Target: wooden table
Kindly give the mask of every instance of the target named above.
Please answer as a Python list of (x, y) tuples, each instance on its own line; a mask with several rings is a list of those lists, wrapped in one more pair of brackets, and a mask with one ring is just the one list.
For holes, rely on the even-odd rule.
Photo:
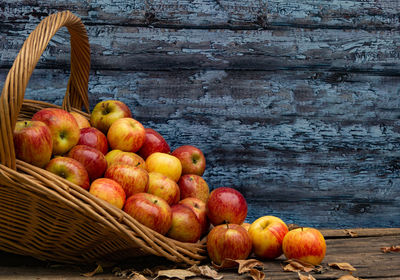
[[(383, 228), (381, 229), (356, 229), (346, 230), (338, 229), (322, 230), (327, 242), (327, 253), (322, 265), (325, 270), (323, 273), (310, 273), (317, 279), (336, 279), (343, 275), (350, 274), (348, 272), (332, 268), (327, 265), (334, 262), (345, 262), (350, 264), (357, 269), (352, 275), (364, 279), (400, 279), (400, 253), (383, 253), (380, 248), (395, 245), (400, 245), (400, 228)], [(81, 274), (89, 272), (95, 267), (64, 265), (43, 262), (27, 257), (23, 257), (4, 253), (0, 253), (0, 279), (38, 279), (43, 280), (80, 279), (84, 278)], [(284, 257), (278, 259), (273, 261), (264, 261), (264, 267), (265, 279), (298, 279), (297, 273), (293, 272), (284, 272), (282, 268)], [(117, 265), (123, 269), (135, 269), (139, 271), (146, 267), (151, 268), (155, 266), (162, 265), (172, 269), (174, 265), (156, 257), (149, 257), (128, 262)], [(95, 275), (91, 278), (85, 278), (96, 280), (121, 279), (113, 274), (112, 271), (116, 266), (104, 269), (104, 273)], [(238, 275), (235, 270), (228, 270), (219, 272), (225, 277), (222, 279), (250, 279), (246, 274)], [(195, 277), (190, 279), (207, 279), (204, 277)], [(350, 232), (357, 234), (357, 237), (351, 237)], [(303, 276), (309, 274), (302, 272)]]

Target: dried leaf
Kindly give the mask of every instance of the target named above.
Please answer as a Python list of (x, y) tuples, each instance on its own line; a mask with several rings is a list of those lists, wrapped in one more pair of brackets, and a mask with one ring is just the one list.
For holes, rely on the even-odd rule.
[(94, 270), (91, 272), (86, 273), (82, 274), (82, 276), (89, 277), (93, 277), (95, 275), (103, 272), (103, 269), (101, 265), (98, 265), (95, 270)]
[(400, 245), (395, 246), (385, 247), (381, 248), (381, 249), (384, 253), (393, 252), (400, 252)]
[(316, 280), (312, 275), (308, 274), (306, 277), (306, 275), (302, 275), (299, 271), (298, 273), (299, 279), (302, 280)]
[(290, 259), (285, 261), (288, 263), (285, 267), (284, 265), (284, 271), (299, 272), (301, 271), (306, 272), (310, 272), (316, 269), (316, 268), (314, 265), (294, 259)]
[(334, 268), (340, 269), (341, 270), (352, 271), (356, 271), (356, 270), (353, 266), (348, 263), (329, 263), (328, 266)]
[(345, 234), (350, 236), (351, 237), (358, 237), (358, 233), (355, 232), (355, 231), (347, 229), (345, 229), (344, 232)]
[(238, 273), (240, 274), (248, 272), (253, 269), (257, 267), (262, 269), (263, 267), (263, 263), (255, 259), (249, 259), (245, 260), (234, 260), (239, 264)]
[(141, 274), (137, 272), (134, 272), (128, 276), (128, 279), (131, 280), (147, 280), (147, 278)]
[(188, 269), (190, 271), (202, 276), (208, 277), (217, 280), (221, 279), (224, 277), (221, 275), (219, 275), (217, 271), (206, 265), (199, 266), (195, 265), (194, 265)]
[(179, 279), (184, 280), (188, 277), (192, 277), (197, 276), (196, 273), (193, 272), (188, 270), (182, 269), (170, 269), (168, 270), (159, 270), (157, 276), (153, 279), (156, 279), (160, 277), (174, 278), (178, 278)]
[(337, 279), (340, 280), (362, 280), (361, 278), (355, 277), (350, 274), (346, 275), (344, 275)]
[(262, 280), (265, 278), (265, 274), (261, 271), (255, 268), (257, 267), (263, 269), (263, 263), (255, 259), (240, 260), (224, 259), (221, 265), (216, 265), (214, 262), (213, 265), (216, 269), (220, 269), (238, 267), (238, 274), (249, 273), (251, 277), (255, 280)]
[(254, 268), (253, 268), (248, 272), (250, 272), (250, 276), (251, 276), (253, 280), (262, 280), (266, 277), (265, 276), (264, 272)]

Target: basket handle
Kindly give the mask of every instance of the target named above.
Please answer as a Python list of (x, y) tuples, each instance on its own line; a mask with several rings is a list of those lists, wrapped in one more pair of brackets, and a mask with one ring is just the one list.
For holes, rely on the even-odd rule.
[(0, 163), (15, 170), (16, 168), (16, 160), (13, 139), (13, 133), (18, 116), (23, 102), (25, 91), (32, 73), (40, 57), (47, 46), (50, 40), (59, 29), (65, 25), (70, 33), (71, 55), (71, 71), (65, 96), (63, 102), (63, 108), (69, 111), (73, 107), (81, 110), (83, 105), (89, 113), (88, 88), (88, 84), (90, 64), (90, 50), (88, 38), (85, 27), (79, 18), (68, 11), (64, 11), (49, 16), (42, 20), (25, 41), (8, 74), (0, 97)]

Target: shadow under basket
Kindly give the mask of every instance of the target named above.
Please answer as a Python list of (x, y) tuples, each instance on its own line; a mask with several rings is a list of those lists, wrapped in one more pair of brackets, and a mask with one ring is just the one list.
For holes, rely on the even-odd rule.
[[(17, 121), (31, 118), (33, 114), (43, 108), (54, 107), (79, 112), (88, 119), (90, 114), (82, 112), (82, 107), (89, 113), (89, 105), (87, 92), (90, 64), (90, 49), (86, 30), (80, 19), (68, 11), (64, 11), (49, 16), (41, 21), (25, 42), (7, 76), (0, 99), (0, 250), (17, 254), (32, 256), (39, 259), (68, 263), (94, 263), (100, 261), (120, 261), (146, 255), (162, 256), (171, 261), (180, 263), (195, 264), (206, 258), (205, 244), (199, 243), (183, 243), (164, 236), (146, 227), (121, 210), (95, 197), (80, 187), (64, 179), (45, 170), (16, 159), (13, 141), (13, 131)], [(24, 100), (25, 89), (40, 57), (53, 36), (61, 27), (66, 27), (70, 33), (71, 51), (71, 73), (62, 107), (38, 101)]]

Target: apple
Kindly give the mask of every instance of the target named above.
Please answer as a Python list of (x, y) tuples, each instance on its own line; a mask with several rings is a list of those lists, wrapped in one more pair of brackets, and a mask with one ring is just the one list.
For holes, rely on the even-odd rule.
[(126, 195), (121, 185), (115, 181), (111, 179), (107, 178), (98, 178), (91, 183), (89, 191), (91, 194), (113, 205), (119, 209), (122, 209), (126, 199)]
[(116, 100), (105, 100), (107, 101), (102, 101), (96, 104), (91, 114), (90, 123), (95, 127), (101, 131), (106, 135), (108, 131), (110, 126), (118, 119), (128, 117), (132, 117), (131, 111), (128, 106), (124, 103), (120, 101)]
[(16, 157), (21, 160), (31, 164), (42, 168), (49, 162), (52, 154), (52, 149), (53, 143), (50, 129), (46, 124), (40, 121), (18, 121), (16, 123), (13, 135), (13, 139), (15, 150)]
[(250, 223), (245, 222), (240, 225), (243, 227), (248, 231), (251, 225)]
[(145, 137), (145, 130), (142, 124), (138, 121), (132, 118), (122, 118), (115, 121), (110, 127), (107, 134), (107, 139), (111, 148), (114, 149), (119, 149), (123, 151), (130, 152), (137, 152), (141, 147), (144, 141)]
[(142, 169), (142, 168), (124, 164), (114, 164), (106, 170), (104, 177), (112, 179), (119, 183), (125, 191), (127, 197), (128, 197), (136, 193), (143, 192), (147, 192), (148, 186), (149, 176), (146, 170)]
[(97, 149), (103, 153), (104, 155), (107, 154), (108, 150), (108, 142), (106, 136), (99, 130), (93, 127), (86, 127), (88, 128), (84, 128), (80, 129), (80, 137), (78, 143), (78, 145), (84, 145), (92, 147)]
[(301, 227), (292, 230), (287, 233), (283, 240), (282, 247), (285, 256), (289, 259), (295, 259), (309, 263), (315, 265), (319, 265), (325, 257), (326, 249), (326, 243), (324, 238), (320, 231), (314, 228)]
[(247, 259), (252, 250), (252, 242), (248, 232), (241, 226), (236, 224), (222, 224), (215, 227), (211, 230), (207, 236), (207, 248), (208, 254), (210, 258), (215, 264), (220, 265), (224, 259), (243, 260)]
[(68, 157), (74, 158), (78, 161), (83, 164), (87, 171), (90, 179), (92, 181), (98, 178), (102, 177), (107, 168), (107, 162), (103, 153), (96, 149), (85, 145), (77, 145), (71, 149), (68, 154)]
[(32, 118), (33, 121), (41, 121), (45, 123), (49, 128), (51, 132), (53, 144), (53, 149), (52, 153), (55, 155), (61, 155), (67, 152), (78, 143), (80, 135), (80, 130), (76, 121), (74, 117), (68, 112), (64, 110), (56, 108), (44, 108), (34, 114)]
[(251, 237), (253, 245), (253, 250), (256, 256), (267, 259), (273, 259), (279, 257), (282, 253), (282, 242), (284, 238), (288, 231), (287, 225), (283, 222), (280, 218), (272, 216), (263, 216), (254, 221), (251, 225), (248, 231)]
[(206, 203), (197, 198), (192, 197), (188, 197), (179, 201), (178, 204), (186, 205), (187, 206), (192, 209), (192, 210), (196, 215), (197, 216), (202, 227), (202, 236), (208, 232), (210, 225), (210, 223), (207, 217), (206, 210)]
[(160, 173), (154, 172), (149, 172), (148, 188), (147, 192), (162, 198), (170, 205), (178, 203), (180, 199), (180, 192), (179, 187), (175, 181), (164, 175)]
[(157, 232), (163, 235), (167, 233), (171, 226), (172, 220), (172, 213), (171, 208), (165, 200), (154, 195), (146, 193), (138, 193), (129, 197), (126, 202), (123, 210), (135, 219), (144, 225)]
[(116, 156), (123, 151), (116, 149), (114, 150), (112, 150), (108, 152), (105, 156), (105, 158), (107, 162), (108, 167), (112, 165), (111, 164)]
[(215, 226), (224, 223), (242, 224), (247, 216), (247, 203), (245, 199), (241, 193), (235, 189), (228, 187), (220, 187), (213, 190), (210, 194), (207, 203), (207, 215), (211, 223)]
[(206, 202), (209, 196), (209, 189), (208, 185), (204, 179), (200, 176), (193, 174), (186, 174), (181, 176), (178, 182), (181, 194), (181, 199), (189, 197), (195, 197), (203, 201), (204, 202)]
[(170, 153), (170, 148), (168, 144), (164, 138), (158, 132), (151, 128), (145, 128), (145, 137), (144, 142), (138, 153), (141, 157), (145, 159), (151, 154), (155, 152)]
[(181, 204), (176, 204), (171, 207), (172, 215), (172, 223), (170, 228), (167, 234), (167, 236), (173, 239), (183, 242), (188, 242), (192, 243), (196, 242), (200, 239), (202, 232), (202, 226), (197, 216), (191, 208), (185, 205)]
[(145, 162), (147, 171), (150, 172), (157, 172), (165, 175), (170, 178), (176, 182), (178, 181), (181, 175), (182, 170), (182, 166), (180, 160), (174, 156), (166, 153), (155, 152), (148, 157)]
[(182, 174), (194, 174), (202, 176), (205, 170), (206, 166), (206, 161), (205, 157), (203, 153), (199, 148), (189, 145), (184, 145), (175, 149), (171, 154), (176, 157), (181, 161), (182, 165)]
[(125, 152), (118, 150), (112, 150), (110, 153), (114, 151), (116, 151), (112, 154), (108, 155), (109, 153), (106, 155), (106, 159), (109, 158), (108, 162), (109, 166), (111, 166), (115, 164), (126, 164), (137, 167), (142, 167), (140, 168), (146, 169), (145, 166), (145, 162), (143, 158), (136, 154), (131, 152)]
[(60, 157), (62, 156), (51, 159), (45, 167), (46, 170), (63, 178), (81, 187), (86, 190), (88, 190), (90, 185), (89, 177), (87, 172), (85, 168), (81, 163), (74, 159), (67, 157)]
[(92, 127), (91, 126), (88, 119), (86, 118), (81, 114), (77, 112), (73, 111), (69, 113), (75, 118), (75, 119), (78, 125), (79, 129), (90, 127)]

